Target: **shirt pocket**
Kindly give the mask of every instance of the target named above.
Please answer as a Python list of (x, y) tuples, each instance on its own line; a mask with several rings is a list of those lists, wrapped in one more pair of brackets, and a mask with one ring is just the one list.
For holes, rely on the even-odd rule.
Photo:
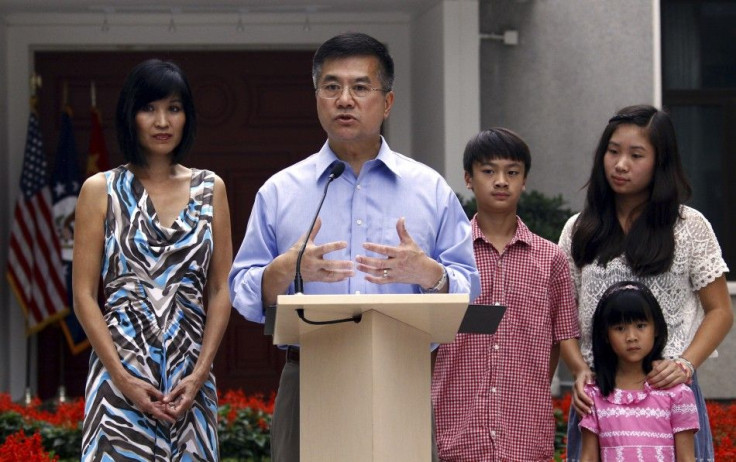
[(507, 314), (511, 314), (509, 328), (516, 332), (522, 333), (529, 338), (535, 338), (541, 340), (551, 339), (551, 320), (550, 311), (549, 292), (546, 287), (528, 284), (522, 286), (512, 287), (508, 293), (507, 302)]
[[(400, 240), (397, 229), (397, 222), (402, 217), (398, 216), (389, 215), (373, 221), (369, 223), (367, 234), (367, 242), (394, 247), (400, 246)], [(436, 238), (434, 235), (433, 228), (428, 224), (406, 217), (406, 228), (411, 238), (421, 249), (424, 253), (433, 258), (433, 244)]]

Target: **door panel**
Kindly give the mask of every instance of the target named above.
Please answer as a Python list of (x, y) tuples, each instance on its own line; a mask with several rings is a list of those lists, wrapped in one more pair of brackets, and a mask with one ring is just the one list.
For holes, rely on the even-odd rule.
[[(279, 170), (318, 150), (325, 139), (317, 119), (310, 70), (313, 51), (162, 51), (128, 52), (96, 51), (92, 52), (35, 52), (35, 71), (42, 76), (44, 85), (40, 92), (39, 116), (49, 163), (53, 167), (65, 90), (74, 114), (73, 123), (82, 175), (85, 170), (90, 130), (90, 81), (95, 81), (97, 103), (102, 115), (106, 142), (112, 167), (125, 162), (117, 149), (114, 126), (115, 108), (119, 91), (129, 70), (144, 59), (155, 57), (176, 62), (186, 73), (192, 88), (198, 117), (198, 134), (193, 151), (183, 163), (188, 166), (211, 169), (221, 176), (226, 184), (231, 212), (233, 243), (236, 252), (240, 246), (256, 192), (266, 179)], [(215, 361), (218, 388), (223, 391), (238, 388), (251, 392), (269, 393), (276, 390), (284, 355), (271, 344), (271, 337), (264, 336), (262, 326), (248, 322), (233, 310), (228, 328)], [(88, 364), (89, 350), (75, 356), (69, 352), (60, 329), (52, 326), (38, 334), (38, 352), (39, 396), (45, 399), (55, 396), (60, 384), (65, 384), (69, 396), (82, 396)]]

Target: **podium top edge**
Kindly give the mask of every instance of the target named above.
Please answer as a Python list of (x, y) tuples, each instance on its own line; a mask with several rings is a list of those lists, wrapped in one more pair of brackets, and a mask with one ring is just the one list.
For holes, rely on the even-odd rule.
[(469, 294), (465, 293), (454, 293), (450, 294), (313, 294), (278, 295), (277, 300), (277, 305), (282, 306), (313, 304), (329, 305), (362, 304), (366, 303), (378, 305), (402, 303), (411, 304), (415, 303), (420, 304), (425, 304), (462, 303), (469, 304)]

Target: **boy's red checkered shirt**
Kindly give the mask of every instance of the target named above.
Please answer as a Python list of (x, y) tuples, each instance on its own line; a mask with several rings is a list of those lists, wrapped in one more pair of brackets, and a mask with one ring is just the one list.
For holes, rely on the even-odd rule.
[(564, 339), (579, 337), (576, 306), (567, 258), (556, 245), (534, 234), (517, 218), (517, 233), (500, 255), (484, 236), (474, 218), (472, 223), (475, 257), (481, 277), (482, 292), (475, 304), (503, 304), (508, 308), (495, 335), (458, 334), (454, 342), (440, 347), (434, 371), (432, 387), (432, 398), (436, 420), (437, 440), (440, 458), (449, 461), (521, 461), (552, 460), (554, 453), (554, 423), (550, 390), (549, 362), (552, 346)]

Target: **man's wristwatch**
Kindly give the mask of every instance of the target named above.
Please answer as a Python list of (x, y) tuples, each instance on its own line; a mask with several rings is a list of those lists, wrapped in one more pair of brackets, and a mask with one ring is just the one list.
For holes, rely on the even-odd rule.
[(435, 285), (430, 288), (426, 289), (422, 288), (423, 293), (437, 293), (444, 287), (447, 282), (448, 277), (446, 269), (443, 264), (442, 268), (443, 272), (441, 277)]

